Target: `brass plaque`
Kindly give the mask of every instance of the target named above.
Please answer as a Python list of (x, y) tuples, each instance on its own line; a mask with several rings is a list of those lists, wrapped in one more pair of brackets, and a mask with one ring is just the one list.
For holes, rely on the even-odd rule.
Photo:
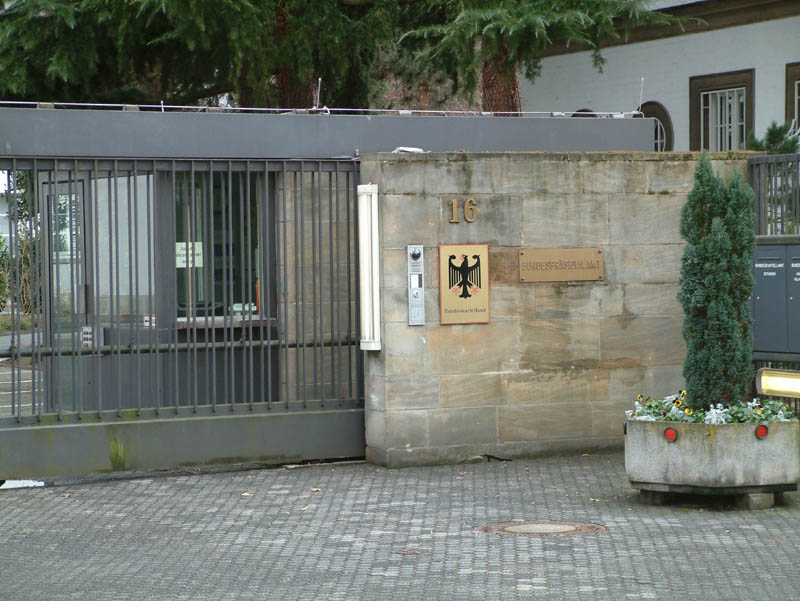
[(598, 248), (551, 248), (549, 249), (520, 249), (519, 255), (520, 282), (555, 282), (603, 280), (603, 251)]
[(441, 325), (489, 323), (489, 257), (487, 244), (466, 244), (462, 245), (439, 245), (440, 259), (440, 321)]

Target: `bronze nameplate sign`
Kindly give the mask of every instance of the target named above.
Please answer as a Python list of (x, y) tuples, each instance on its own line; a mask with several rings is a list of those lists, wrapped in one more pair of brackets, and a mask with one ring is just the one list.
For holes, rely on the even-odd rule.
[(549, 249), (520, 249), (519, 255), (520, 282), (551, 282), (603, 280), (603, 254), (600, 248), (551, 248)]

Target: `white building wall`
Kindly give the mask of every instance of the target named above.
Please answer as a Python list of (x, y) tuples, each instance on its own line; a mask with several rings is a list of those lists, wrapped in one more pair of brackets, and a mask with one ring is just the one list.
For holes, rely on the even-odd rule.
[(785, 64), (800, 61), (800, 16), (748, 25), (609, 48), (602, 52), (607, 61), (601, 74), (592, 65), (591, 53), (584, 52), (543, 59), (541, 76), (532, 84), (524, 79), (522, 84), (523, 111), (571, 111), (587, 108), (597, 111), (631, 111), (639, 105), (641, 78), (645, 78), (642, 102), (657, 101), (666, 107), (672, 120), (675, 139), (674, 150), (689, 150), (689, 77), (755, 68), (755, 134), (761, 138), (772, 120), (783, 124), (785, 115)]

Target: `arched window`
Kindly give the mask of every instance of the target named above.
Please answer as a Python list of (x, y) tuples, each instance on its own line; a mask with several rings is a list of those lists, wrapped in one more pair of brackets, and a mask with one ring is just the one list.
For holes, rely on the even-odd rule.
[(642, 104), (638, 109), (645, 118), (654, 118), (653, 146), (653, 150), (658, 151), (670, 151), (674, 149), (674, 139), (672, 123), (668, 112), (664, 106), (660, 103), (655, 101), (649, 101)]

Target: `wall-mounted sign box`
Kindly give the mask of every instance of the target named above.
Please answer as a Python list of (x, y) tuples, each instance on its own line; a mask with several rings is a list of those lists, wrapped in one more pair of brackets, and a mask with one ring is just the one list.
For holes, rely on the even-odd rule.
[(800, 351), (800, 236), (783, 236), (759, 237), (754, 255), (753, 270), (755, 284), (751, 300), (751, 308), (753, 320), (754, 352), (758, 359), (766, 358), (758, 353), (791, 353), (796, 356)]
[(603, 254), (600, 248), (562, 248), (530, 249), (519, 249), (519, 260), (520, 282), (530, 283), (543, 282), (588, 281), (603, 280)]
[(465, 244), (463, 245), (440, 245), (440, 321), (441, 325), (489, 323), (489, 261), (487, 244)]

